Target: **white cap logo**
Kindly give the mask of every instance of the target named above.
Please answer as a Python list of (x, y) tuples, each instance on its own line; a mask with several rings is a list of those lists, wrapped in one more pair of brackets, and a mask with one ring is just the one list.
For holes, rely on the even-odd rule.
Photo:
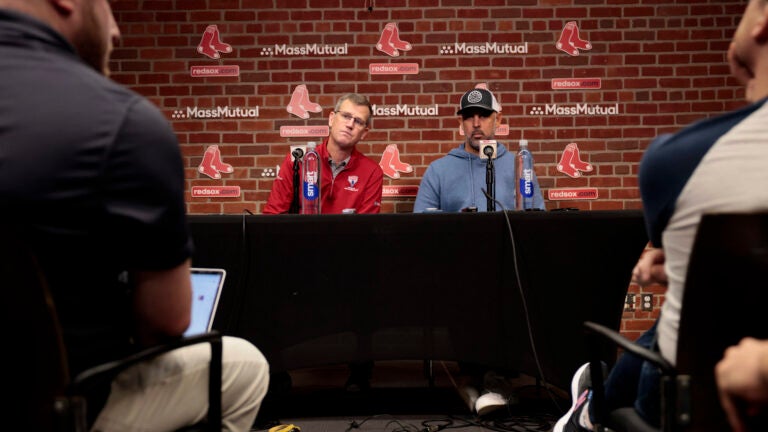
[(476, 90), (473, 90), (467, 97), (467, 101), (472, 104), (480, 102), (482, 99), (482, 93)]

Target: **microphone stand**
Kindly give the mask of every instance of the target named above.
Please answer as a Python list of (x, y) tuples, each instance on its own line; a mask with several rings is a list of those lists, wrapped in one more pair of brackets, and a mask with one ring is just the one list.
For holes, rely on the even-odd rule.
[(299, 164), (300, 160), (303, 155), (300, 149), (297, 149), (292, 153), (294, 157), (293, 168), (293, 196), (291, 204), (288, 213), (292, 214), (296, 214), (300, 213), (299, 201), (300, 193), (300, 168)]
[(493, 159), (490, 155), (487, 160), (486, 173), (486, 186), (488, 193), (486, 196), (487, 200), (487, 211), (495, 211), (495, 187), (494, 182), (495, 176)]

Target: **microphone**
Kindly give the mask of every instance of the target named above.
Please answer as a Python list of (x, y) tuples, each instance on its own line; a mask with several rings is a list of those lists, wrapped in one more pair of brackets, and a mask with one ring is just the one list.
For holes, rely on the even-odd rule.
[(489, 201), (490, 199), (502, 209), (502, 211), (506, 212), (507, 210), (501, 202), (497, 200), (493, 197), (483, 188), (481, 188), (481, 191)]
[(492, 146), (488, 145), (483, 148), (483, 153), (486, 157), (491, 158), (493, 157), (494, 150)]
[(487, 211), (496, 211), (495, 200), (495, 176), (494, 159), (496, 158), (497, 142), (494, 140), (480, 140), (479, 142), (481, 151), (479, 157), (486, 160), (486, 187), (488, 191), (487, 202)]
[(304, 154), (304, 149), (300, 146), (296, 146), (292, 149), (291, 153), (293, 161), (300, 160), (303, 158)]
[(300, 188), (301, 176), (299, 164), (306, 152), (306, 146), (296, 145), (292, 145), (290, 154), (292, 159), (293, 167), (293, 194), (290, 206), (288, 212), (292, 214), (298, 214), (300, 207)]
[(495, 159), (497, 156), (497, 144), (496, 140), (480, 140), (479, 142), (481, 151), (480, 152), (480, 159)]

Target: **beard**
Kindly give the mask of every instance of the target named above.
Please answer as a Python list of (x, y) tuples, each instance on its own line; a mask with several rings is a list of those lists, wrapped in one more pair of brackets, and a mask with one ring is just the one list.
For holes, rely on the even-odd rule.
[(109, 54), (111, 50), (111, 40), (107, 23), (101, 22), (96, 15), (95, 8), (90, 5), (83, 6), (83, 23), (79, 30), (73, 37), (72, 42), (78, 54), (84, 62), (90, 66), (98, 72), (108, 76), (110, 72), (109, 67)]
[(467, 142), (471, 148), (479, 152), (480, 146), (478, 140), (472, 139), (474, 138), (469, 137), (467, 140)]
[(491, 140), (495, 139), (493, 132), (488, 136), (482, 135), (477, 138), (472, 137), (476, 131), (472, 131), (472, 133), (469, 133), (466, 139), (466, 143), (474, 150), (479, 152), (480, 148), (480, 144), (479, 141), (484, 140)]

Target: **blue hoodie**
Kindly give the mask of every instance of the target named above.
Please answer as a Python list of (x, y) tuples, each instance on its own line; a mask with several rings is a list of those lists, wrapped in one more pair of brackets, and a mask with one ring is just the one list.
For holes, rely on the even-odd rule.
[[(486, 186), (486, 160), (465, 150), (465, 142), (453, 149), (445, 156), (431, 163), (422, 178), (414, 206), (414, 213), (422, 212), (429, 208), (435, 208), (447, 212), (456, 212), (468, 207), (477, 207), (478, 211), (487, 211), (487, 199), (482, 191)], [(515, 155), (507, 150), (500, 142), (497, 147), (497, 158), (494, 163), (496, 198), (507, 210), (515, 210)], [(534, 208), (545, 209), (544, 201), (537, 178), (534, 173)], [(496, 211), (503, 210), (497, 203)]]

